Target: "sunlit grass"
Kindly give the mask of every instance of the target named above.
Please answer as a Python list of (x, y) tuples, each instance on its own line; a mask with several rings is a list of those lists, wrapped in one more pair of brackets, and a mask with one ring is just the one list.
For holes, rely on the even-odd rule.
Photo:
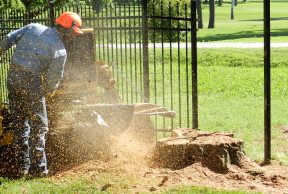
[[(219, 48), (215, 49), (198, 49), (199, 91), (199, 129), (205, 131), (215, 131), (234, 132), (237, 138), (245, 140), (245, 150), (249, 157), (258, 161), (263, 161), (264, 111), (263, 84), (263, 49), (256, 49)], [(111, 185), (106, 189), (106, 193), (128, 193), (133, 186), (142, 184), (148, 187), (150, 183), (145, 182), (140, 178), (136, 178), (125, 176), (119, 176), (110, 172), (105, 173), (96, 173), (95, 177), (88, 175), (62, 178), (58, 180), (49, 178), (29, 180), (23, 179), (17, 181), (0, 178), (0, 193), (101, 193), (105, 185)], [(216, 6), (216, 28), (207, 30), (208, 22), (208, 8), (205, 4), (203, 11), (205, 28), (198, 31), (198, 42), (263, 42), (263, 0), (248, 1), (244, 3), (238, 0), (239, 4), (235, 9), (235, 19), (230, 21), (230, 4), (226, 3), (221, 7)], [(287, 78), (288, 72), (287, 68), (288, 60), (286, 56), (288, 48), (272, 48), (272, 55), (272, 149), (272, 160), (288, 166), (287, 136), (277, 128), (278, 124), (288, 125), (287, 96), (288, 98)], [(287, 29), (287, 15), (288, 1), (271, 1), (271, 14), (272, 42), (288, 42)], [(229, 192), (200, 187), (195, 187), (190, 185), (163, 191), (165, 193), (247, 193), (242, 191)], [(163, 87), (169, 91), (169, 86), (160, 84), (162, 73), (155, 77), (151, 76), (158, 83), (159, 93), (152, 93), (152, 99), (156, 98), (161, 105)], [(181, 75), (185, 75), (186, 59), (182, 57), (180, 59)], [(177, 70), (178, 60), (177, 51), (173, 50), (173, 68)], [(164, 52), (164, 63), (169, 65), (169, 51)], [(191, 116), (182, 118), (182, 123), (191, 122)], [(176, 127), (181, 125), (178, 117), (173, 122)], [(128, 72), (123, 72), (127, 79), (132, 80)], [(175, 104), (175, 111), (179, 117), (180, 111)], [(181, 87), (187, 83), (182, 78)], [(156, 54), (161, 56), (161, 51), (157, 50)], [(150, 56), (150, 60), (153, 61), (153, 51)], [(174, 93), (179, 92), (175, 87)], [(165, 103), (169, 107), (172, 103)], [(137, 62), (142, 61), (138, 57)], [(187, 98), (191, 99), (190, 93)], [(170, 71), (165, 69), (165, 73)], [(172, 126), (167, 124), (167, 128)], [(159, 134), (159, 138), (164, 136)], [(135, 77), (136, 73), (131, 75)], [(155, 68), (151, 65), (151, 69)]]
[[(262, 160), (264, 151), (264, 73), (263, 48), (198, 48), (198, 79), (199, 129), (206, 131), (219, 131), (234, 132), (237, 137), (245, 141), (245, 149), (249, 157), (256, 160)], [(192, 97), (191, 86), (191, 61), (186, 59), (182, 54), (186, 49), (180, 49), (180, 56), (177, 48), (173, 48), (171, 54), (169, 48), (162, 49), (157, 47), (155, 50), (150, 50), (150, 95), (151, 102), (167, 108), (176, 112), (176, 118), (172, 120), (168, 118), (157, 117), (156, 119), (152, 117), (156, 125), (157, 129), (165, 129), (167, 130), (179, 127), (192, 127), (192, 105), (191, 101)], [(286, 165), (288, 158), (287, 147), (285, 150), (285, 133), (284, 137), (276, 126), (280, 124), (288, 126), (288, 112), (285, 105), (288, 103), (288, 88), (286, 83), (288, 83), (288, 59), (286, 55), (288, 48), (272, 48), (271, 72), (272, 122), (272, 131), (273, 159), (277, 159)], [(138, 74), (125, 74), (125, 78), (133, 84), (136, 77), (140, 78), (140, 70), (138, 69)], [(169, 133), (159, 133), (158, 138), (169, 136)], [(127, 72), (130, 72), (130, 65), (127, 65)], [(136, 92), (132, 88), (131, 93)], [(130, 64), (129, 59), (126, 64)], [(134, 60), (132, 67), (134, 67)]]
[[(203, 14), (204, 28), (198, 31), (198, 42), (210, 42), (214, 41), (225, 42), (263, 42), (263, 15), (264, 17), (263, 8), (263, 0), (257, 0), (244, 2), (238, 0), (238, 6), (235, 7), (235, 16), (234, 20), (230, 20), (231, 1), (225, 1), (222, 6), (216, 6), (216, 10), (215, 29), (208, 29), (209, 13), (209, 9), (208, 4), (203, 4)], [(283, 1), (271, 0), (271, 38), (272, 42), (288, 42), (288, 38), (286, 35), (288, 31), (286, 26), (287, 20), (287, 15), (288, 1)]]

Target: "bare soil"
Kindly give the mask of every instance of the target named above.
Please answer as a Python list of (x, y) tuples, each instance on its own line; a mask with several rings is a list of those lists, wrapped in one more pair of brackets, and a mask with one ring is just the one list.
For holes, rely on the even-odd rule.
[[(174, 188), (179, 185), (203, 186), (210, 187), (221, 190), (239, 190), (268, 193), (288, 193), (288, 166), (281, 166), (277, 164), (263, 165), (258, 164), (246, 158), (244, 163), (242, 163), (241, 167), (231, 164), (228, 169), (228, 170), (222, 173), (212, 171), (207, 167), (203, 166), (200, 162), (196, 162), (184, 168), (176, 170), (172, 170), (160, 168), (151, 167), (151, 158), (153, 154), (153, 147), (156, 145), (147, 145), (140, 142), (127, 132), (121, 135), (113, 138), (111, 154), (113, 156), (110, 161), (91, 160), (78, 166), (55, 175), (51, 178), (57, 179), (61, 179), (66, 176), (89, 176), (93, 181), (97, 181), (97, 176), (102, 172), (107, 172), (116, 173), (119, 177), (123, 176), (123, 178), (128, 177), (141, 180), (144, 184), (133, 185), (129, 190), (136, 193), (141, 191), (142, 192), (165, 191), (165, 189)], [(114, 187), (112, 183), (104, 186), (104, 190), (110, 187)]]

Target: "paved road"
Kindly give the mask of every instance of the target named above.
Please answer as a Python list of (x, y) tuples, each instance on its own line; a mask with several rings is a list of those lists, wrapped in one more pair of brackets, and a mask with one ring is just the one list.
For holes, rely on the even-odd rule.
[[(226, 47), (243, 48), (262, 48), (264, 47), (264, 43), (199, 43), (197, 44), (199, 48), (206, 48), (204, 47), (211, 48), (217, 48)], [(288, 47), (288, 43), (271, 43), (271, 47)]]
[[(197, 43), (198, 48), (221, 48), (225, 47), (236, 48), (262, 48), (264, 47), (264, 43), (204, 43), (200, 42), (202, 43)], [(151, 43), (147, 46), (149, 46), (149, 48), (161, 48), (162, 46), (168, 48), (171, 46), (173, 48), (178, 48), (178, 46), (181, 48), (191, 47), (191, 43), (188, 43), (186, 46), (186, 43), (162, 43), (164, 44), (158, 43), (154, 43), (156, 44)], [(143, 46), (140, 44), (135, 44), (131, 43), (133, 44), (109, 44), (105, 45), (105, 47), (116, 48), (138, 48)], [(288, 43), (271, 43), (271, 47), (288, 47)], [(101, 45), (96, 45), (96, 47), (104, 47)]]

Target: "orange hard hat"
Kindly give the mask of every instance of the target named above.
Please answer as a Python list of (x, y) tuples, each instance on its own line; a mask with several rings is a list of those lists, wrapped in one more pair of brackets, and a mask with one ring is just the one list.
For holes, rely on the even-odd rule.
[(79, 15), (73, 12), (64, 12), (56, 19), (56, 23), (57, 23), (66, 28), (70, 28), (72, 27), (75, 33), (78, 34), (83, 34), (82, 30), (81, 29), (82, 25), (82, 21)]

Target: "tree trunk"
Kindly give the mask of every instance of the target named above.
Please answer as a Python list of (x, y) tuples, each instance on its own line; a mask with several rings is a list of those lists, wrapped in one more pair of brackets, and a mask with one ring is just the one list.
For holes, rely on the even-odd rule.
[(235, 0), (234, 3), (235, 6), (239, 5), (238, 4), (238, 0)]
[(218, 6), (222, 6), (223, 0), (218, 0)]
[(235, 0), (231, 0), (231, 20), (235, 19), (234, 18), (234, 10)]
[(198, 21), (198, 28), (201, 28), (202, 30), (203, 26), (203, 22), (202, 11), (202, 0), (198, 0), (196, 1), (197, 5), (197, 9)]
[(208, 28), (214, 28), (215, 26), (215, 0), (209, 0), (209, 9), (210, 13), (209, 22)]
[(32, 9), (28, 7), (26, 7), (26, 11), (24, 16), (25, 18), (25, 20), (23, 22), (23, 24), (24, 26), (30, 23), (30, 19), (31, 20), (40, 15), (49, 9), (49, 6), (48, 5), (40, 9)]

